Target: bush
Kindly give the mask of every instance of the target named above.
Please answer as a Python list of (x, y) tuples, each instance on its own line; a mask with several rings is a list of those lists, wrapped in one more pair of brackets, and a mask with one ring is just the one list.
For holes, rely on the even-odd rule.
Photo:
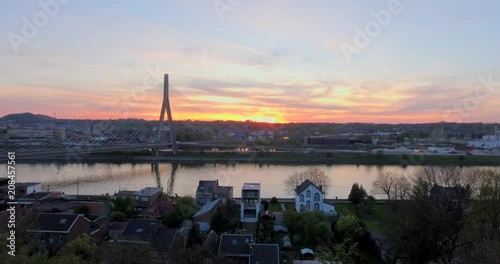
[(111, 217), (111, 221), (116, 221), (120, 222), (121, 221), (125, 221), (126, 219), (127, 218), (125, 213), (118, 211), (114, 212), (112, 212), (110, 216)]
[(271, 204), (277, 204), (278, 203), (278, 199), (276, 197), (272, 197), (270, 201)]

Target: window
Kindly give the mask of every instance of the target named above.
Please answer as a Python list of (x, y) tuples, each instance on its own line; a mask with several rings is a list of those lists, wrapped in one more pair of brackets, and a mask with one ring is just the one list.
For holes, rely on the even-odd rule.
[(310, 210), (310, 201), (307, 201), (306, 204), (306, 209), (309, 210)]
[(139, 200), (139, 196), (136, 195), (134, 198), (137, 202)]
[(142, 198), (141, 196), (141, 201), (146, 201), (147, 202), (148, 201), (148, 197), (143, 196)]
[(49, 239), (49, 243), (52, 244), (53, 244), (54, 240), (51, 236)]
[(314, 206), (314, 210), (316, 211), (320, 211), (320, 207), (319, 203), (315, 203)]
[(63, 244), (63, 237), (61, 236), (59, 236), (58, 242), (59, 244)]
[(304, 204), (301, 204), (300, 207), (300, 211), (304, 211), (305, 209)]
[(319, 193), (315, 193), (314, 196), (314, 201), (319, 201), (320, 200), (320, 196)]
[(300, 202), (304, 202), (304, 196), (302, 193), (300, 196)]
[(307, 190), (306, 195), (307, 198), (310, 198), (311, 196), (311, 191), (309, 190)]
[(40, 244), (44, 244), (45, 243), (45, 239), (42, 235), (42, 237), (40, 237), (39, 242)]

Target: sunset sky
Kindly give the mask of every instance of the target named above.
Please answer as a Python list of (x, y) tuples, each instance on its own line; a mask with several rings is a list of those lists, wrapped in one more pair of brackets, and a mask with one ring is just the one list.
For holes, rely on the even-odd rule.
[[(29, 112), (65, 118), (135, 118), (157, 119), (161, 105), (163, 73), (170, 75), (171, 101), (174, 119), (211, 120), (251, 120), (273, 122), (350, 122), (407, 123), (449, 121), (458, 122), (500, 122), (500, 1), (405, 0), (347, 1), (213, 0), (191, 1), (177, 0), (145, 1), (118, 1), (42, 0), (38, 1), (3, 1), (0, 10), (0, 117), (10, 113)], [(365, 38), (361, 45), (356, 45), (360, 32)], [(346, 46), (357, 51), (346, 56)], [(27, 31), (26, 20), (37, 32)], [(48, 8), (39, 4), (49, 2)]]

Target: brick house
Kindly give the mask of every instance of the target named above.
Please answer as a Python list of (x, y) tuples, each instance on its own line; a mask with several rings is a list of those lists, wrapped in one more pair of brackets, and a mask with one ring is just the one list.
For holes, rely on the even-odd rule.
[(40, 213), (33, 223), (28, 227), (27, 231), (31, 239), (30, 243), (33, 249), (41, 249), (56, 250), (65, 246), (69, 242), (84, 234), (90, 234), (91, 221), (81, 215), (75, 214), (64, 214), (44, 213)]

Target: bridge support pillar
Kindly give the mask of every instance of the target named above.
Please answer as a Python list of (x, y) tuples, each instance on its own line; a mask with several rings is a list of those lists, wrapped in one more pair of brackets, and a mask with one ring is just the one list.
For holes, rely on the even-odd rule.
[[(175, 131), (173, 125), (172, 119), (172, 115), (169, 100), (169, 79), (168, 74), (164, 74), (164, 89), (162, 105), (160, 112), (159, 126), (158, 128), (157, 143), (160, 143), (161, 135), (162, 130), (164, 121), (165, 113), (166, 110), (167, 114), (168, 124), (170, 131), (170, 138), (172, 146), (172, 150), (173, 154), (176, 154), (177, 150)], [(158, 149), (157, 148), (154, 155), (158, 156)]]

